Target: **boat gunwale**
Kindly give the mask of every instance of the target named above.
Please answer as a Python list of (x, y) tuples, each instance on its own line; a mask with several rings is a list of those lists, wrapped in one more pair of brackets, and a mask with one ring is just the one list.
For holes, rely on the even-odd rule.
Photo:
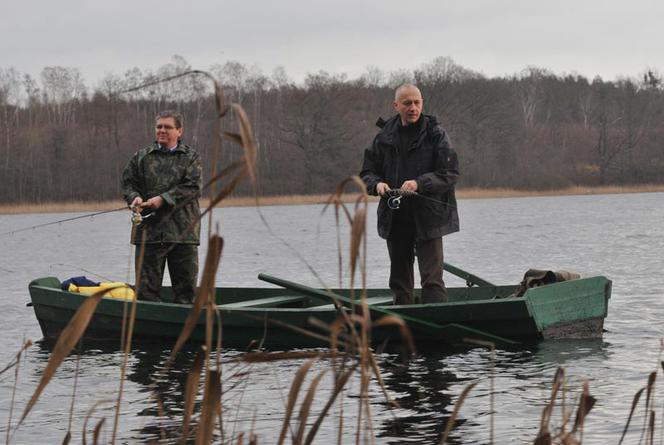
[[(469, 299), (439, 303), (402, 305), (376, 304), (371, 307), (388, 309), (406, 317), (429, 320), (435, 323), (470, 324), (484, 323), (497, 324), (532, 323), (534, 328), (537, 322), (536, 315), (530, 310), (528, 298), (549, 288), (552, 295), (561, 293), (554, 288), (561, 285), (568, 286), (571, 280), (530, 289), (520, 297), (473, 299), (472, 293), (504, 295), (507, 290), (517, 289), (514, 285), (498, 286), (450, 287)], [(56, 284), (61, 282), (55, 277), (43, 277), (32, 280), (29, 285), (30, 297), (39, 323), (61, 324), (67, 313), (73, 314), (89, 295), (63, 290)], [(295, 307), (252, 306), (226, 307), (219, 305), (218, 310), (222, 315), (252, 318), (274, 317), (275, 321), (291, 323), (296, 320), (303, 320), (303, 316), (326, 319), (338, 311), (325, 296), (308, 296), (309, 302), (325, 301), (322, 305)], [(161, 301), (137, 300), (137, 319), (147, 323), (182, 324), (191, 311), (192, 305)], [(266, 291), (266, 297), (298, 295), (297, 291), (276, 287), (218, 287), (215, 294), (218, 298), (224, 291), (229, 292), (229, 302), (252, 301), (251, 291)], [(115, 298), (109, 296), (101, 298), (94, 317), (117, 319), (123, 317), (124, 304), (132, 304), (134, 300)], [(602, 284), (606, 296), (604, 308), (606, 313), (611, 291), (611, 280), (601, 275), (573, 280), (578, 282), (591, 281)], [(388, 293), (390, 289), (367, 289), (374, 299), (382, 292)], [(542, 340), (542, 331), (538, 329), (539, 338), (528, 336), (523, 338), (537, 341)], [(197, 322), (198, 326), (205, 323), (205, 314), (201, 313)], [(232, 329), (239, 329), (239, 324), (231, 322)], [(459, 308), (448, 314), (444, 309)], [(253, 323), (248, 323), (247, 327), (254, 329)], [(356, 306), (360, 306), (361, 300), (356, 300)], [(322, 291), (335, 292), (334, 288)], [(454, 320), (441, 319), (453, 316)], [(429, 341), (426, 336), (419, 341)], [(583, 322), (580, 317), (576, 322)]]
[[(369, 306), (375, 307), (395, 309), (406, 309), (439, 308), (469, 305), (488, 304), (503, 304), (509, 302), (525, 302), (526, 296), (518, 297), (498, 298), (441, 302), (439, 303), (418, 303), (406, 305), (378, 304)], [(223, 304), (217, 304), (219, 310), (223, 312), (235, 312), (239, 311), (256, 312), (274, 311), (293, 312), (314, 311), (319, 312), (336, 311), (336, 308), (328, 303), (322, 305), (318, 305), (299, 307), (272, 307), (268, 306), (250, 307), (223, 307)], [(174, 303), (166, 301), (152, 301), (140, 299), (136, 301), (139, 306), (164, 308), (183, 309), (189, 310), (194, 305), (188, 304)], [(47, 286), (30, 284), (29, 288), (40, 289), (51, 293), (56, 292), (63, 295), (72, 295), (81, 299), (90, 297), (90, 295), (69, 291)], [(100, 301), (111, 302), (122, 304), (127, 303), (132, 304), (133, 300), (104, 296)], [(230, 289), (273, 289), (271, 288), (227, 288)], [(56, 306), (60, 307), (63, 305), (50, 305), (46, 303), (40, 302), (39, 305)], [(361, 300), (357, 300), (357, 305), (361, 305)], [(321, 298), (310, 297), (313, 299), (319, 299)], [(380, 288), (374, 288), (377, 290), (383, 290)], [(286, 295), (293, 295), (292, 292)], [(226, 288), (216, 288), (221, 290)], [(252, 301), (248, 299), (242, 301)]]
[[(390, 308), (390, 310), (407, 310), (430, 309), (463, 306), (473, 306), (481, 304), (490, 304), (488, 305), (522, 302), (528, 304), (529, 293), (540, 292), (546, 288), (552, 289), (560, 285), (567, 285), (572, 282), (588, 281), (600, 278), (609, 283), (612, 281), (602, 275), (594, 276), (581, 278), (576, 280), (564, 281), (529, 289), (520, 297), (512, 297), (481, 299), (473, 299), (435, 303), (418, 303), (406, 305), (378, 304), (372, 306), (380, 308)], [(223, 307), (223, 303), (217, 305), (219, 310), (223, 312), (254, 312), (263, 313), (267, 311), (284, 312), (301, 312), (305, 311), (320, 312), (336, 311), (335, 307), (326, 302), (321, 305), (316, 305), (300, 307), (273, 307), (269, 306), (251, 307)], [(193, 305), (160, 301), (156, 302), (137, 299), (139, 307), (148, 308), (185, 309), (190, 310)], [(88, 295), (64, 290), (58, 288), (35, 283), (46, 278), (58, 278), (52, 277), (43, 277), (31, 281), (28, 288), (36, 288), (45, 291), (80, 297), (88, 297)], [(283, 290), (288, 296), (296, 294), (295, 292), (273, 287), (248, 287), (235, 286), (231, 287), (217, 287), (215, 292), (232, 291), (268, 290), (275, 291)], [(104, 296), (101, 300), (105, 302), (113, 301), (120, 303), (132, 303), (134, 300), (129, 300)], [(480, 287), (454, 287), (447, 290), (471, 291)], [(387, 293), (392, 291), (384, 288), (371, 288), (366, 291), (377, 293), (383, 291)], [(504, 289), (517, 286), (509, 285), (499, 285), (495, 286), (484, 286), (496, 289)], [(336, 289), (320, 289), (324, 291), (330, 290), (335, 293)], [(322, 300), (322, 298), (308, 297), (314, 300)], [(357, 304), (362, 303), (358, 298)], [(251, 301), (249, 299), (238, 301)]]

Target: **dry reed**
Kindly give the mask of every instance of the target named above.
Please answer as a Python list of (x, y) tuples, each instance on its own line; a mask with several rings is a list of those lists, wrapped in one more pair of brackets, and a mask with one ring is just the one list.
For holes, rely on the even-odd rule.
[(625, 437), (629, 428), (632, 418), (637, 407), (639, 401), (642, 394), (645, 390), (645, 387), (638, 390), (633, 397), (631, 406), (627, 421), (623, 430), (619, 444), (621, 444)]
[(15, 360), (7, 365), (0, 371), (0, 375), (7, 371), (13, 367), (15, 368), (14, 377), (14, 382), (12, 386), (12, 392), (9, 411), (6, 435), (6, 443), (9, 444), (10, 440), (11, 425), (12, 419), (15, 400), (16, 390), (18, 386), (19, 372), (20, 366), (20, 362), (22, 355), (32, 344), (32, 340), (26, 340), (20, 350), (19, 350), (15, 356)]
[(203, 403), (196, 436), (196, 445), (212, 444), (213, 435), (215, 427), (215, 423), (218, 413), (221, 408), (221, 370), (208, 370), (206, 378), (207, 384), (204, 393)]
[[(583, 439), (583, 429), (587, 415), (595, 405), (596, 399), (590, 395), (587, 381), (582, 382), (582, 389), (576, 409), (576, 413), (574, 417), (574, 422), (569, 431), (566, 431), (574, 413), (573, 408), (567, 406), (566, 399), (566, 371), (562, 368), (558, 368), (555, 374), (550, 398), (548, 403), (543, 410), (540, 425), (540, 429), (534, 441), (534, 445), (550, 445), (554, 444), (569, 445), (574, 445), (581, 444)], [(552, 414), (555, 408), (559, 392), (561, 395), (560, 414), (560, 420), (559, 425), (555, 428), (551, 427)]]
[[(125, 300), (123, 306), (123, 318), (122, 325), (121, 346), (123, 350), (123, 356), (120, 368), (120, 373), (119, 386), (114, 419), (111, 443), (114, 444), (117, 436), (117, 430), (119, 423), (121, 402), (123, 394), (126, 371), (130, 353), (137, 306), (138, 295), (129, 303)], [(145, 239), (146, 233), (143, 231), (137, 269), (138, 271), (136, 278), (137, 282), (140, 280), (145, 247)], [(132, 233), (131, 238), (133, 239), (135, 235), (136, 226), (132, 226)], [(131, 304), (131, 309), (129, 314), (127, 310), (129, 304)]]
[[(201, 289), (171, 356), (169, 363), (189, 336), (203, 304), (207, 306), (207, 343), (205, 364), (206, 374), (203, 409), (197, 435), (197, 443), (210, 443), (214, 427), (214, 423), (221, 396), (221, 371), (209, 370), (209, 353), (211, 346), (212, 315), (215, 309), (214, 279), (223, 247), (223, 238), (216, 236), (211, 238), (211, 249), (208, 253)], [(27, 405), (16, 427), (17, 429), (27, 416), (60, 364), (83, 335), (101, 297), (114, 288), (108, 288), (96, 293), (85, 300), (60, 335), (36, 390)], [(256, 182), (255, 167), (255, 146), (247, 116), (239, 105), (231, 104), (238, 117), (240, 126), (240, 133), (237, 137), (231, 134), (228, 138), (242, 142), (245, 153), (243, 165), (220, 194), (211, 199), (210, 208), (222, 200), (232, 192), (243, 177), (249, 175), (254, 186)], [(124, 358), (121, 367), (121, 381), (116, 404), (116, 412), (111, 443), (115, 443), (124, 381), (136, 310), (136, 300), (134, 300), (128, 320), (126, 309), (123, 318), (123, 340)], [(155, 82), (159, 83), (190, 75), (202, 74), (212, 79), (215, 87), (219, 119), (223, 118), (227, 110), (224, 104), (223, 93), (217, 81), (207, 73), (194, 71), (185, 73)], [(223, 179), (225, 174), (215, 176), (215, 180)], [(128, 91), (144, 88), (149, 85), (142, 85)]]
[(303, 365), (302, 364), (296, 373), (289, 392), (285, 414), (277, 444), (282, 445), (285, 439), (290, 426), (290, 422), (300, 389), (309, 370), (317, 360), (317, 358), (308, 359)]
[[(88, 422), (92, 416), (97, 407), (103, 404), (110, 404), (115, 403), (115, 400), (101, 400), (94, 403), (91, 408), (87, 412), (83, 423), (82, 434), (82, 444), (87, 445), (87, 428)], [(93, 436), (93, 443), (97, 443), (98, 436), (101, 428), (106, 419), (102, 418), (97, 424), (94, 429)]]
[(466, 398), (468, 394), (479, 382), (473, 382), (465, 387), (462, 391), (459, 397), (454, 406), (453, 412), (448, 421), (440, 443), (441, 445), (446, 443), (448, 437), (453, 427), (461, 407)]
[(300, 411), (298, 417), (298, 426), (294, 441), (296, 443), (302, 443), (303, 440), (307, 422), (311, 408), (318, 385), (323, 377), (328, 371), (326, 368), (317, 374), (310, 384), (304, 399), (301, 404)]
[[(640, 433), (639, 444), (646, 436), (646, 445), (653, 444), (655, 424), (655, 411), (652, 407), (654, 406), (655, 389), (655, 385), (657, 378), (658, 370), (651, 372), (648, 376), (646, 386), (638, 390), (634, 395), (627, 421), (620, 439), (619, 445), (622, 443), (626, 436), (632, 419), (644, 391), (646, 392), (644, 420)], [(664, 361), (660, 361), (658, 368), (664, 369)]]
[(80, 340), (87, 327), (92, 316), (99, 302), (104, 295), (114, 289), (122, 287), (120, 284), (116, 286), (110, 286), (97, 292), (85, 299), (72, 318), (60, 335), (53, 349), (38, 385), (32, 396), (26, 406), (16, 428), (20, 426), (36, 403), (39, 397), (50, 381), (61, 363), (69, 354), (74, 347)]
[(185, 444), (188, 437), (191, 419), (194, 410), (194, 406), (199, 386), (201, 372), (202, 372), (205, 356), (205, 346), (202, 345), (195, 357), (194, 361), (188, 374), (185, 386), (184, 401), (183, 423), (180, 443)]

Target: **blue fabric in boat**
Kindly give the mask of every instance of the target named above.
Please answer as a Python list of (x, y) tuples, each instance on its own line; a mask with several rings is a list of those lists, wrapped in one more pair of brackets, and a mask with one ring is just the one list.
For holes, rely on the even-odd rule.
[(95, 282), (91, 280), (87, 279), (87, 277), (83, 276), (79, 276), (77, 277), (73, 277), (66, 280), (62, 282), (61, 287), (62, 290), (68, 290), (71, 283), (79, 287), (84, 286), (99, 286), (100, 284), (99, 282)]

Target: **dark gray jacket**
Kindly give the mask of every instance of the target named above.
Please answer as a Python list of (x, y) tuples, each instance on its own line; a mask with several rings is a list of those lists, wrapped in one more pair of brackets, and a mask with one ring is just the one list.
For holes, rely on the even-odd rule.
[[(459, 230), (459, 222), (454, 188), (459, 176), (458, 157), (451, 145), (448, 135), (433, 116), (423, 115), (424, 122), (419, 135), (408, 150), (407, 160), (409, 171), (415, 171), (416, 175), (412, 179), (416, 180), (418, 185), (418, 193), (432, 199), (417, 196), (404, 198), (412, 200), (414, 215), (416, 242), (440, 237)], [(376, 195), (376, 185), (380, 182), (385, 182), (392, 188), (398, 188), (402, 185), (396, 183), (404, 166), (400, 165), (398, 150), (400, 117), (396, 115), (385, 122), (379, 120), (378, 124), (382, 129), (376, 136), (371, 147), (365, 150), (362, 170), (360, 175), (367, 187), (369, 194)], [(378, 208), (378, 232), (381, 237), (387, 239), (392, 229), (393, 212), (387, 205), (387, 199), (381, 198)]]

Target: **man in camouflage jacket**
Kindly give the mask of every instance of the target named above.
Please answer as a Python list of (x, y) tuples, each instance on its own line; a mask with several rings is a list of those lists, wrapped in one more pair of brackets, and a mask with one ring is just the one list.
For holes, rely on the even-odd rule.
[[(123, 195), (130, 208), (141, 211), (146, 217), (132, 232), (132, 244), (136, 245), (136, 274), (140, 279), (137, 288), (138, 299), (160, 301), (160, 291), (165, 267), (167, 262), (176, 303), (192, 303), (195, 293), (198, 270), (198, 246), (200, 242), (200, 210), (198, 200), (201, 194), (202, 174), (200, 156), (195, 150), (181, 142), (183, 131), (183, 118), (178, 112), (164, 111), (157, 115), (155, 128), (156, 142), (136, 152), (127, 164), (122, 176)], [(142, 269), (138, 270), (141, 252), (143, 250)]]

